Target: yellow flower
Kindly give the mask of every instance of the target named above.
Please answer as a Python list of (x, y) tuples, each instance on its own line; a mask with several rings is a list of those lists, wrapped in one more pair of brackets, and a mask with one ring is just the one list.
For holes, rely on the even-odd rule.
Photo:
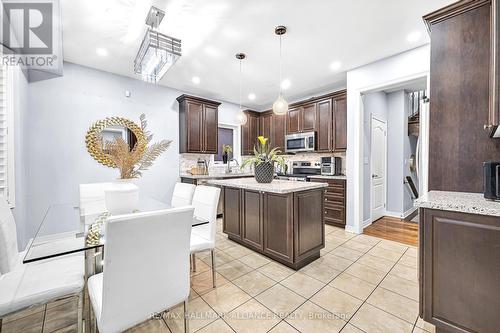
[(268, 140), (268, 138), (266, 138), (263, 136), (259, 136), (258, 139), (262, 145), (265, 145)]

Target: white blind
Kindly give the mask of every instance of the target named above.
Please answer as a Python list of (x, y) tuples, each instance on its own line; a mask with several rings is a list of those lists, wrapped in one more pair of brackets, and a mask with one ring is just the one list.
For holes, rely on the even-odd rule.
[(8, 178), (8, 118), (7, 120), (9, 106), (13, 101), (9, 100), (10, 96), (8, 74), (8, 70), (6, 66), (0, 66), (0, 193), (4, 198), (9, 199)]

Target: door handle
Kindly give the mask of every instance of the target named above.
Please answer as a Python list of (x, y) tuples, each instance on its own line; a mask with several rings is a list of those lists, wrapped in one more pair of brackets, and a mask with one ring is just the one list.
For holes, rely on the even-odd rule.
[(379, 178), (379, 176), (375, 174), (372, 174), (372, 178)]

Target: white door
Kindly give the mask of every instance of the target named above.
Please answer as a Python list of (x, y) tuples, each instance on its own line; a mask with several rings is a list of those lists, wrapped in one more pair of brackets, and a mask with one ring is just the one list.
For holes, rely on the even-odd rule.
[(371, 145), (371, 198), (372, 222), (384, 216), (386, 211), (386, 165), (387, 133), (387, 123), (372, 117)]

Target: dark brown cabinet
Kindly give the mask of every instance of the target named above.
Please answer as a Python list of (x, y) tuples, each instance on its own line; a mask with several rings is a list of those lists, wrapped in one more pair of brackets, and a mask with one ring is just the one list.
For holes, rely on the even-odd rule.
[(420, 316), (426, 321), (436, 325), (436, 332), (498, 332), (500, 325), (500, 218), (496, 217), (448, 211), (425, 209), (420, 209), (419, 240), (419, 282)]
[(223, 187), (224, 197), (224, 214), (223, 231), (227, 234), (229, 239), (239, 243), (295, 269), (299, 269), (319, 257), (319, 251), (324, 247), (324, 243), (323, 190), (319, 189), (285, 194), (280, 194), (227, 187)]
[(265, 138), (269, 138), (270, 141), (272, 141), (271, 131), (272, 121), (272, 113), (267, 113), (260, 115), (259, 135), (261, 135), (265, 137)]
[(279, 147), (282, 152), (284, 152), (285, 148), (286, 123), (286, 115), (277, 115), (273, 114), (272, 116), (271, 133), (272, 143), (273, 147)]
[(255, 145), (257, 141), (257, 138), (260, 134), (260, 114), (256, 112), (248, 110), (244, 112), (247, 116), (247, 120), (246, 124), (241, 126), (241, 149), (242, 155), (249, 155), (253, 154), (253, 150)]
[(300, 107), (296, 107), (294, 108), (290, 108), (287, 114), (287, 134), (292, 134), (299, 133), (301, 130), (301, 122), (300, 120), (302, 112), (302, 108)]
[(287, 134), (293, 134), (298, 133), (315, 131), (316, 127), (317, 114), (316, 113), (316, 103), (311, 103), (295, 107), (289, 109), (287, 116), (287, 124), (288, 122)]
[(332, 123), (333, 119), (332, 99), (327, 99), (317, 103), (318, 117), (317, 145), (317, 150), (320, 152), (329, 152), (333, 150), (333, 139), (332, 135), (333, 127)]
[(345, 151), (347, 148), (347, 98), (345, 94), (341, 94), (340, 96), (333, 98), (333, 141), (332, 145), (333, 147), (333, 151)]
[(179, 105), (179, 153), (197, 153), (216, 154), (218, 147), (218, 107), (220, 103), (188, 95), (182, 95), (177, 98)]
[(311, 178), (311, 181), (316, 182), (321, 182), (328, 183), (328, 187), (324, 191), (324, 215), (325, 223), (328, 224), (344, 228), (346, 224), (346, 181), (342, 179), (333, 179), (315, 178)]
[[(424, 17), (430, 32), (431, 47), (430, 58), (430, 100), (428, 186), (430, 190), (456, 191), (477, 193), (483, 191), (483, 161), (500, 159), (500, 140), (491, 139), (488, 132), (484, 130), (484, 125), (488, 123), (491, 92), (490, 77), (492, 73), (490, 63), (492, 38), (490, 29), (492, 9), (491, 1), (478, 0), (474, 1), (463, 0), (443, 8)], [(460, 166), (451, 169), (450, 166)]]

